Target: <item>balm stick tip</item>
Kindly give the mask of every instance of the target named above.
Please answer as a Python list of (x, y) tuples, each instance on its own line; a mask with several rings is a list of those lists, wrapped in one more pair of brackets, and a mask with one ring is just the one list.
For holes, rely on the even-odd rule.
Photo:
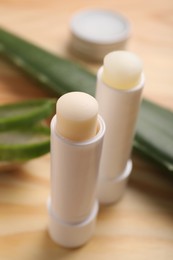
[(60, 97), (57, 103), (57, 125), (56, 130), (59, 134), (68, 139), (75, 141), (84, 141), (89, 139), (95, 136), (97, 131), (97, 122), (98, 108), (98, 104), (95, 98), (94, 98), (88, 94), (81, 92), (70, 92)]
[(140, 59), (133, 53), (126, 51), (115, 51), (106, 55), (104, 59), (104, 63), (103, 70), (102, 79), (105, 84), (111, 87), (116, 89), (127, 90), (137, 86), (140, 81), (142, 72), (142, 63)]

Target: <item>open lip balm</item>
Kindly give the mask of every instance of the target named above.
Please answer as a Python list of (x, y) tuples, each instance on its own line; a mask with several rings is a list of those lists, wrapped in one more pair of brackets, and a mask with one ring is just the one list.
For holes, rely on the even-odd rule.
[(98, 210), (98, 203), (96, 197), (96, 188), (102, 145), (105, 129), (105, 125), (103, 120), (98, 114), (98, 104), (95, 98), (85, 93), (79, 92), (72, 92), (64, 95), (58, 100), (56, 113), (51, 122), (51, 195), (48, 202), (49, 222), (49, 232), (52, 239), (59, 244), (65, 247), (79, 247), (88, 241), (94, 233), (95, 224)]
[(130, 25), (128, 20), (120, 14), (111, 10), (106, 10), (98, 8), (96, 9), (89, 9), (83, 10), (75, 14), (72, 19), (70, 24), (71, 34), (71, 46), (74, 51), (79, 54), (90, 59), (97, 61), (101, 61), (106, 54), (113, 50), (119, 50), (125, 49), (128, 39), (130, 35)]
[(144, 85), (144, 76), (142, 70), (142, 64), (139, 58), (133, 53), (125, 51), (116, 51), (110, 53), (105, 56), (103, 66), (98, 70), (97, 79), (96, 98), (99, 104), (99, 112), (106, 124), (106, 131), (104, 139), (100, 168), (98, 191), (99, 202), (105, 204), (113, 203), (120, 199), (125, 189), (127, 181), (132, 169), (132, 161), (130, 160), (130, 156), (135, 129), (140, 103), (142, 90)]

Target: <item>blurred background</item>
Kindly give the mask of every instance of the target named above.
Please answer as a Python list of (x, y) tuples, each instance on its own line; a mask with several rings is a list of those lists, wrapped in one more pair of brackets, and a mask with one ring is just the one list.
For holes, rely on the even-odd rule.
[[(0, 25), (9, 30), (58, 55), (72, 59), (77, 60), (86, 66), (96, 71), (100, 64), (90, 62), (73, 55), (68, 51), (68, 47), (70, 35), (70, 31), (69, 26), (71, 19), (75, 13), (83, 9), (92, 8), (100, 8), (112, 10), (118, 12), (128, 19), (131, 26), (131, 35), (127, 45), (127, 49), (134, 52), (140, 56), (143, 61), (146, 78), (146, 85), (144, 91), (144, 96), (158, 103), (173, 109), (173, 94), (172, 90), (173, 78), (172, 67), (173, 69), (173, 32), (172, 28), (173, 24), (173, 2), (170, 0), (162, 1), (154, 0), (150, 3), (143, 1), (134, 0), (112, 1), (91, 0), (85, 1), (79, 0), (71, 1), (65, 0), (61, 1), (51, 0), (22, 0), (0, 0)], [(6, 89), (16, 93), (16, 99), (25, 99), (25, 92), (30, 86), (29, 82), (22, 77), (18, 78), (15, 71), (11, 70), (1, 61), (0, 89), (4, 89), (0, 97), (0, 103), (10, 101), (10, 93)], [(35, 88), (33, 95), (28, 90), (28, 98), (34, 95), (40, 95), (41, 92)], [(13, 88), (10, 87), (10, 78), (13, 83)], [(26, 86), (22, 89), (18, 85)]]

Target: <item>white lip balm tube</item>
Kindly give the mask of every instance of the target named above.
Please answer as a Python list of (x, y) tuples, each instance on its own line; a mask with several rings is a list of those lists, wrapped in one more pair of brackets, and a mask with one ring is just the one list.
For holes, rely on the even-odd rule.
[(104, 119), (106, 126), (106, 131), (104, 139), (100, 167), (98, 190), (98, 198), (100, 203), (105, 204), (113, 203), (119, 200), (123, 194), (126, 186), (127, 181), (132, 169), (132, 162), (130, 159), (130, 155), (135, 131), (135, 127), (140, 104), (142, 90), (144, 85), (144, 76), (142, 72), (142, 64), (139, 58), (133, 53), (125, 51), (115, 51), (106, 55), (104, 59), (104, 65), (98, 70), (97, 79), (96, 98), (99, 104), (99, 113)]
[(100, 157), (105, 129), (105, 125), (103, 119), (98, 114), (98, 104), (95, 98), (85, 93), (79, 92), (72, 92), (64, 95), (57, 101), (57, 111), (51, 122), (51, 196), (48, 203), (49, 223), (49, 234), (54, 241), (62, 246), (72, 248), (81, 246), (90, 239), (94, 232), (96, 219), (98, 211), (98, 202), (96, 198), (96, 188), (98, 177)]

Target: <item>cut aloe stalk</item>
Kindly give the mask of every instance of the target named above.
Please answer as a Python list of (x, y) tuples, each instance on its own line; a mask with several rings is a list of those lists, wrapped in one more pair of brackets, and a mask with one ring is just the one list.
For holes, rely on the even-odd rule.
[[(20, 68), (59, 95), (72, 91), (83, 91), (94, 96), (95, 92), (96, 77), (90, 72), (73, 62), (60, 58), (16, 36), (0, 28), (0, 52)], [(172, 124), (173, 120), (173, 113), (145, 100), (141, 103), (141, 111), (140, 111), (136, 134), (134, 142), (134, 147), (138, 151), (148, 155), (152, 159), (153, 159), (170, 171), (173, 171), (173, 140), (171, 132), (173, 128)]]
[(55, 100), (51, 99), (43, 99), (39, 100), (31, 100), (23, 102), (13, 104), (1, 105), (0, 108), (0, 131), (10, 130), (23, 127), (29, 127), (39, 121), (51, 115), (54, 109), (55, 105)]
[(48, 127), (37, 126), (32, 128), (28, 130), (21, 129), (17, 129), (17, 130), (1, 132), (0, 135), (0, 162), (20, 162), (28, 160), (42, 155), (49, 152), (50, 148), (50, 132)]
[[(162, 166), (160, 167), (167, 169), (172, 175), (173, 173), (173, 165), (172, 160), (165, 158), (165, 156), (164, 155), (161, 159), (161, 155), (160, 152), (153, 147), (147, 146), (145, 142), (143, 143), (135, 138), (133, 145), (135, 151), (136, 150), (146, 157), (146, 158), (151, 159), (159, 165), (157, 166)], [(161, 153), (164, 154), (164, 152)]]
[(67, 92), (75, 91), (79, 91), (88, 92), (94, 96), (95, 88), (94, 88), (96, 80), (95, 76), (85, 69), (79, 65), (68, 60), (63, 59), (48, 52), (10, 33), (9, 33), (2, 29), (0, 29), (0, 52), (4, 54), (8, 58), (16, 65), (32, 76), (57, 94), (61, 95)]
[(141, 109), (139, 114), (137, 127), (136, 134), (134, 142), (134, 147), (157, 162), (159, 164), (165, 167), (173, 172), (173, 113), (170, 111), (150, 102), (146, 100), (143, 100)]

